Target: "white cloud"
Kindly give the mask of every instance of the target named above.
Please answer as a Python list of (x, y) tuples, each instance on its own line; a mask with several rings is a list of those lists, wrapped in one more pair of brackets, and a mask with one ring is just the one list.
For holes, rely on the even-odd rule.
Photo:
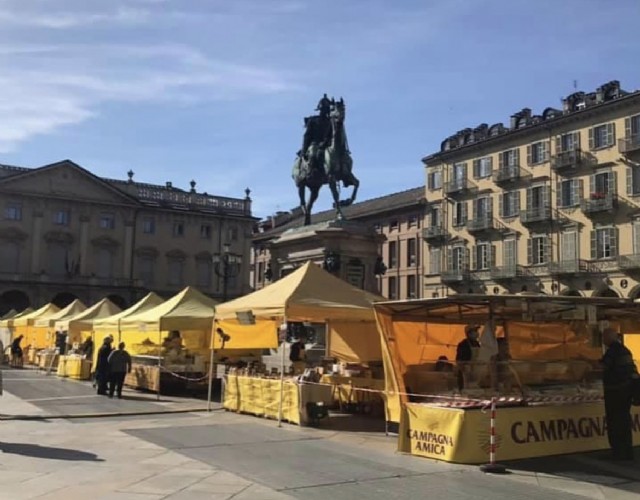
[(81, 26), (86, 27), (91, 25), (104, 23), (127, 24), (133, 25), (147, 22), (152, 14), (149, 10), (138, 8), (120, 7), (111, 12), (96, 13), (90, 12), (69, 12), (49, 13), (9, 10), (0, 10), (0, 26), (4, 24), (13, 25), (54, 29), (67, 29)]

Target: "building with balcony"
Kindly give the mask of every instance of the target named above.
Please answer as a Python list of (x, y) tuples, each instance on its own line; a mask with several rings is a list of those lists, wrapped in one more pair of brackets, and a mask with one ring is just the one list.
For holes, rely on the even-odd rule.
[(189, 190), (178, 189), (169, 182), (163, 187), (134, 181), (134, 173), (129, 170), (127, 181), (100, 178), (71, 161), (67, 160), (38, 168), (28, 168), (0, 165), (0, 202), (3, 211), (0, 221), (0, 313), (13, 308), (17, 310), (54, 301), (61, 307), (77, 297), (88, 304), (107, 296), (124, 308), (151, 289), (167, 297), (190, 284), (215, 298), (222, 296), (222, 281), (215, 271), (214, 257), (222, 253), (225, 243), (242, 263), (228, 284), (230, 297), (249, 291), (249, 263), (252, 227), (256, 220), (251, 215), (251, 202), (248, 189), (244, 198), (227, 198), (197, 192), (194, 180)]
[(444, 140), (439, 151), (422, 159), (427, 173), (425, 226), (423, 234), (426, 261), (425, 296), (441, 296), (458, 292), (493, 293), (517, 293), (524, 292), (589, 296), (640, 297), (640, 91), (626, 92), (613, 80), (590, 93), (577, 92), (562, 100), (562, 109), (547, 108), (538, 116), (526, 107), (512, 116), (508, 127), (500, 123), (465, 129)]
[[(445, 235), (439, 235), (438, 229), (432, 229), (429, 235), (424, 235), (425, 218), (424, 186), (419, 187), (357, 203), (342, 209), (346, 219), (367, 224), (386, 237), (386, 241), (380, 245), (379, 255), (386, 268), (386, 273), (377, 275), (379, 294), (391, 299), (423, 298), (425, 268), (423, 256), (423, 238), (437, 240)], [(253, 242), (251, 284), (256, 289), (261, 288), (278, 278), (272, 275), (270, 264), (271, 258), (268, 244), (287, 230), (302, 226), (304, 220), (301, 210), (297, 208), (289, 212), (280, 212), (260, 222), (255, 228)], [(330, 221), (336, 216), (334, 210), (328, 210), (312, 215), (312, 224)], [(376, 273), (376, 269), (365, 269), (365, 272)]]

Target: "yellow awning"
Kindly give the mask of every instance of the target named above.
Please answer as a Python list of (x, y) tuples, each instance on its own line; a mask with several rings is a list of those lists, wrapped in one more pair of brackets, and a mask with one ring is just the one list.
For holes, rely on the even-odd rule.
[(73, 317), (86, 309), (86, 306), (78, 299), (76, 299), (66, 307), (50, 316), (44, 316), (37, 319), (32, 324), (37, 327), (53, 327), (57, 321)]
[(93, 322), (93, 330), (97, 331), (100, 330), (118, 331), (120, 327), (120, 322), (127, 317), (145, 312), (163, 303), (164, 301), (160, 296), (153, 292), (151, 292), (130, 307), (116, 314), (106, 317), (95, 319)]
[(33, 325), (36, 320), (40, 318), (45, 318), (56, 314), (60, 311), (59, 307), (52, 303), (49, 303), (36, 310), (18, 317), (13, 318), (9, 320), (9, 326), (22, 326)]

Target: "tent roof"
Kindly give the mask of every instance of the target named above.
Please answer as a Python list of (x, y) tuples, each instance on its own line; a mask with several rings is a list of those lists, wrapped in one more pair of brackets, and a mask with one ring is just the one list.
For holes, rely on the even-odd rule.
[(48, 317), (60, 311), (59, 307), (52, 303), (48, 303), (40, 308), (27, 314), (21, 315), (19, 317), (13, 318), (9, 321), (11, 326), (24, 326), (32, 324), (38, 319)]
[(15, 309), (11, 309), (0, 318), (0, 320), (6, 320), (12, 318), (18, 314), (16, 310)]
[(311, 262), (307, 263), (292, 273), (262, 289), (245, 296), (220, 305), (216, 309), (216, 318), (227, 319), (235, 318), (237, 312), (250, 311), (255, 317), (284, 318), (295, 321), (314, 321), (323, 322), (327, 320), (374, 320), (373, 303), (384, 298), (355, 287), (325, 271)]
[(56, 329), (67, 330), (71, 328), (81, 328), (91, 329), (93, 324), (93, 320), (99, 318), (104, 318), (118, 313), (121, 309), (110, 300), (107, 297), (92, 306), (80, 312), (72, 317), (58, 320), (55, 325)]
[(120, 325), (121, 329), (138, 328), (143, 328), (162, 331), (175, 330), (198, 330), (211, 328), (217, 302), (192, 287), (187, 287), (172, 298), (150, 309), (120, 319)]
[(118, 328), (121, 320), (129, 316), (147, 311), (163, 303), (164, 301), (161, 297), (154, 292), (150, 292), (143, 298), (128, 308), (116, 314), (106, 317), (97, 318), (93, 323), (94, 328)]
[(54, 325), (59, 320), (71, 318), (75, 316), (86, 309), (86, 306), (78, 299), (76, 299), (63, 309), (50, 316), (40, 318), (35, 320), (34, 326), (43, 327), (49, 327)]
[(628, 299), (535, 295), (504, 295), (458, 294), (442, 298), (379, 302), (375, 304), (375, 310), (411, 321), (428, 321), (446, 323), (473, 323), (486, 321), (490, 315), (497, 319), (520, 321), (529, 318), (534, 321), (556, 321), (562, 319), (570, 319), (587, 318), (589, 306), (595, 307), (598, 320), (621, 318), (640, 318), (640, 307)]

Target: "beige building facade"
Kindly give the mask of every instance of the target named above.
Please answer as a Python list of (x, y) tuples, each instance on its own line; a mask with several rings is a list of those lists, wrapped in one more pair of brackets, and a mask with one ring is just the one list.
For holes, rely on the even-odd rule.
[[(422, 234), (425, 210), (424, 195), (424, 187), (419, 187), (377, 198), (364, 201), (343, 209), (346, 219), (367, 225), (384, 237), (379, 247), (379, 258), (386, 268), (386, 273), (380, 274), (378, 269), (365, 269), (366, 273), (375, 274), (379, 294), (391, 299), (421, 298), (424, 285), (425, 266), (424, 267)], [(272, 273), (270, 264), (272, 257), (269, 250), (270, 243), (287, 230), (303, 226), (303, 217), (301, 211), (297, 209), (290, 212), (281, 212), (260, 222), (256, 228), (253, 239), (251, 284), (256, 289), (262, 288), (277, 278)], [(322, 223), (333, 219), (336, 215), (332, 209), (312, 215), (312, 224)]]
[(617, 81), (612, 81), (589, 93), (576, 92), (563, 100), (563, 109), (546, 108), (539, 116), (526, 109), (512, 115), (509, 127), (499, 124), (463, 130), (443, 141), (440, 151), (423, 159), (426, 169), (426, 219), (423, 234), (427, 247), (425, 296), (441, 296), (458, 292), (491, 293), (519, 293), (523, 292), (588, 296), (640, 297), (640, 92), (624, 92)]
[(2, 211), (0, 222), (0, 308), (4, 310), (41, 305), (50, 301), (63, 305), (78, 297), (88, 304), (107, 296), (124, 308), (151, 290), (168, 297), (189, 284), (215, 298), (223, 295), (223, 270), (214, 263), (214, 256), (223, 254), (225, 244), (229, 245), (229, 253), (238, 257), (241, 263), (228, 270), (227, 292), (231, 298), (249, 291), (249, 265), (252, 227), (256, 220), (251, 215), (251, 202), (248, 189), (245, 198), (224, 198), (196, 192), (193, 180), (189, 191), (176, 188), (170, 183), (161, 186), (135, 182), (131, 170), (126, 181), (99, 178), (73, 162), (67, 161), (32, 169), (0, 165), (0, 204)]

